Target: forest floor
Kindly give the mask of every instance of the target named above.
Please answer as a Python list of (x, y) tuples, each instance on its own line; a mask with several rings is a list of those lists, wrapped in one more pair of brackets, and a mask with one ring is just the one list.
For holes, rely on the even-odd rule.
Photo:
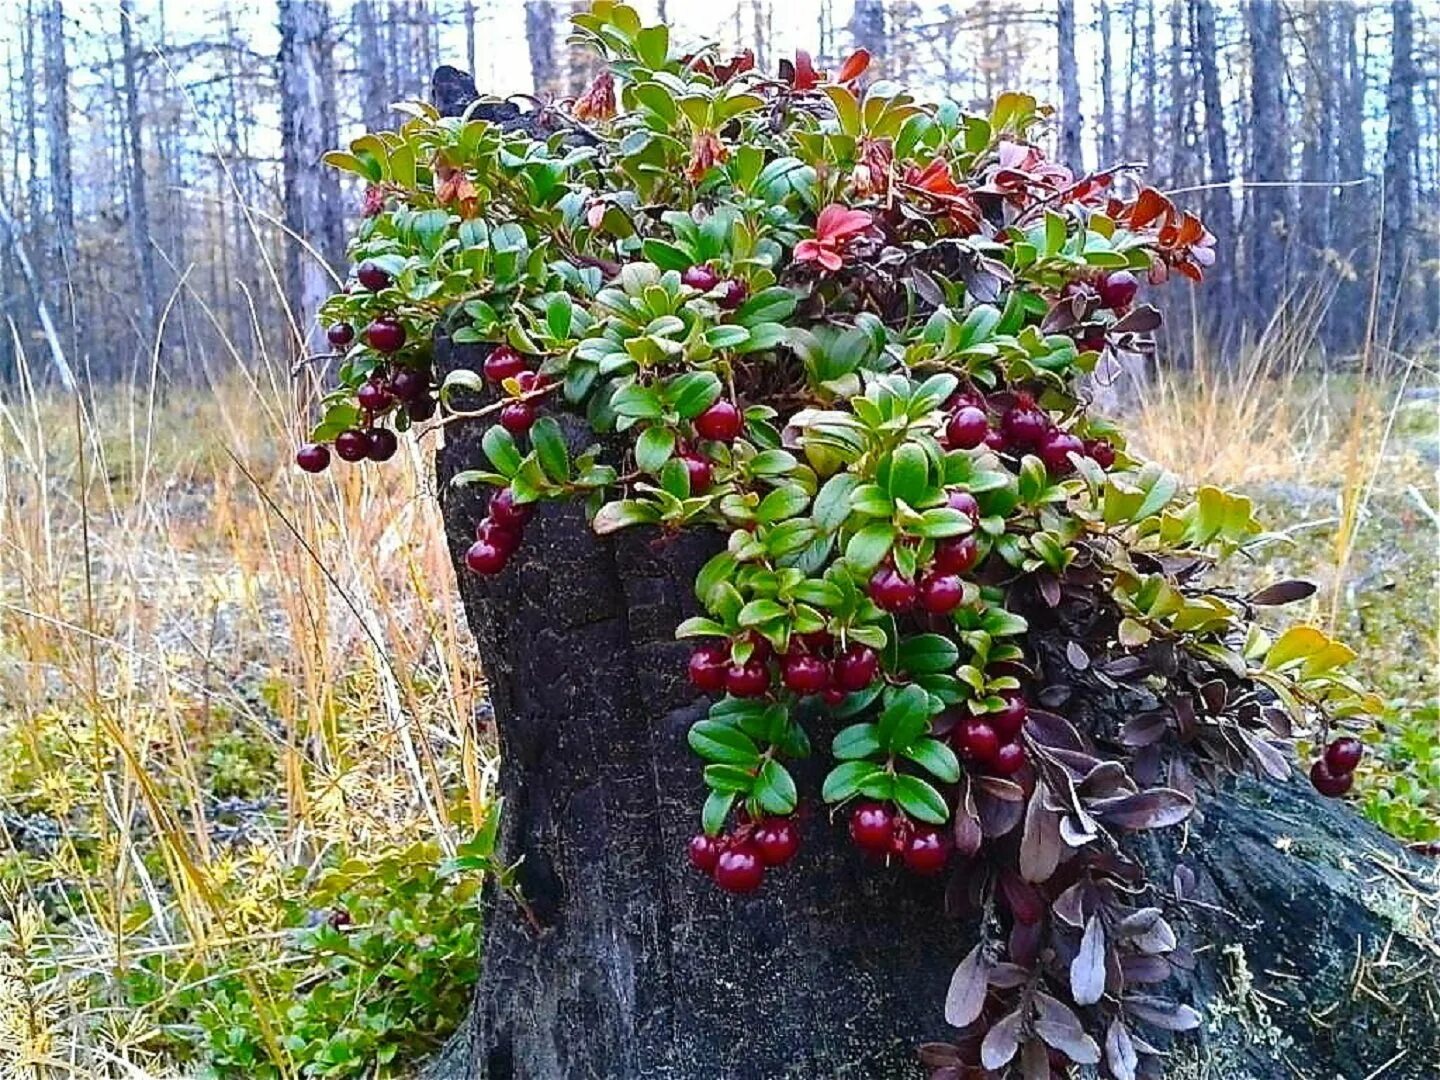
[[(210, 387), (105, 394), (84, 418), (62, 393), (6, 395), (0, 405), (0, 1075), (244, 1075), (254, 1077), (399, 1075), (458, 1023), (474, 979), (480, 917), (477, 890), (495, 763), (486, 739), (484, 688), (456, 600), (428, 474), (428, 448), (407, 444), (387, 467), (337, 468), (315, 480), (291, 469), (287, 388), (229, 379)], [(1440, 427), (1433, 380), (1308, 376), (1265, 369), (1187, 373), (1150, 388), (1132, 418), (1136, 447), (1188, 477), (1252, 494), (1270, 526), (1292, 540), (1222, 571), (1248, 588), (1305, 575), (1320, 591), (1274, 617), (1332, 626), (1361, 653), (1357, 667), (1388, 701), (1356, 799), (1367, 814), (1409, 840), (1440, 838), (1440, 715), (1436, 714)]]

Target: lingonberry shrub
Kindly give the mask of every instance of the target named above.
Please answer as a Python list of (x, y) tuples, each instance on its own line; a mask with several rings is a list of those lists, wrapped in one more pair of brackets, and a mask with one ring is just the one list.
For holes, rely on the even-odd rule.
[[(1246, 499), (1209, 486), (1187, 494), (1173, 474), (1129, 451), (1118, 427), (1091, 412), (1081, 384), (1114, 354), (1147, 350), (1161, 316), (1138, 293), (1176, 273), (1197, 281), (1213, 259), (1213, 240), (1197, 218), (1121, 169), (1075, 177), (1036, 145), (1049, 113), (1025, 94), (1004, 93), (987, 117), (922, 102), (883, 82), (862, 91), (863, 51), (828, 79), (803, 52), (773, 77), (711, 48), (683, 56), (628, 6), (602, 0), (574, 22), (606, 66), (583, 97), (501, 124), (505, 108), (483, 102), (457, 118), (417, 105), (401, 130), (367, 135), (329, 160), (367, 180), (366, 216), (350, 247), (362, 279), (330, 300), (323, 313), (344, 363), (301, 467), (324, 468), (327, 441), (347, 460), (372, 455), (377, 435), (431, 413), (431, 339), (490, 345), (481, 371), (453, 371), (438, 394), (452, 417), (487, 418), (484, 465), (454, 479), (498, 489), (465, 560), (477, 574), (505, 573), (536, 502), (583, 499), (599, 535), (630, 527), (716, 530), (726, 541), (694, 582), (702, 612), (677, 630), (696, 642), (687, 678), (715, 703), (688, 734), (709, 790), (687, 860), (724, 890), (742, 895), (797, 867), (802, 820), (801, 793), (787, 763), (818, 751), (834, 759), (817, 797), (870, 863), (951, 879), (950, 898), (980, 929), (945, 998), (956, 1041), (924, 1047), (923, 1059), (941, 1075), (997, 1074), (1036, 1060), (1099, 1067), (1120, 1080), (1161, 1068), (1140, 1028), (1188, 1029), (1199, 1017), (1160, 992), (1177, 939), (1164, 910), (1167, 883), (1149, 884), (1120, 841), (1127, 832), (1178, 825), (1191, 813), (1197, 788), (1248, 770), (1288, 778), (1292, 747), (1317, 748), (1311, 776), (1322, 792), (1343, 794), (1361, 754), (1358, 742), (1331, 734), (1377, 705), (1342, 669), (1352, 652), (1312, 627), (1267, 631), (1260, 609), (1308, 597), (1310, 586), (1288, 581), (1244, 597), (1206, 587), (1203, 571), (1217, 559), (1267, 541)], [(563, 411), (588, 422), (596, 443), (577, 454), (556, 417)], [(1097, 694), (1123, 704), (1106, 711), (1080, 707)]]

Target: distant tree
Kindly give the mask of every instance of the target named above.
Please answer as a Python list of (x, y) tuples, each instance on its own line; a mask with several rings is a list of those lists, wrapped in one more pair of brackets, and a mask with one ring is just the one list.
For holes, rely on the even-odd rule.
[(1079, 85), (1075, 52), (1075, 19), (1074, 0), (1057, 0), (1057, 43), (1059, 82), (1061, 101), (1060, 156), (1064, 163), (1077, 171), (1083, 169), (1083, 156), (1081, 138), (1082, 122)]
[(1286, 73), (1281, 6), (1271, 0), (1245, 0), (1251, 71), (1251, 102), (1249, 122), (1250, 165), (1246, 179), (1252, 182), (1248, 195), (1246, 238), (1246, 277), (1252, 323), (1263, 324), (1275, 312), (1286, 287), (1284, 242), (1288, 223), (1286, 188), (1282, 185), (1288, 178), (1289, 151), (1284, 92)]
[(526, 0), (524, 9), (525, 17), (525, 34), (534, 88), (537, 94), (559, 92), (559, 75), (556, 46), (555, 6), (547, 0)]
[(1228, 331), (1234, 309), (1235, 250), (1234, 201), (1228, 185), (1232, 172), (1218, 63), (1214, 6), (1210, 0), (1190, 0), (1193, 11), (1196, 63), (1199, 69), (1204, 119), (1206, 178), (1214, 187), (1205, 193), (1206, 220), (1217, 238), (1218, 260), (1223, 268), (1211, 288), (1218, 292), (1217, 303), (1209, 305), (1213, 329)]
[(135, 41), (133, 0), (120, 0), (120, 41), (124, 91), (124, 124), (131, 238), (139, 271), (142, 347), (159, 346), (159, 290), (150, 220), (149, 201), (143, 145), (137, 48)]
[(1393, 305), (1393, 323), (1398, 340), (1407, 340), (1418, 324), (1413, 295), (1407, 284), (1418, 248), (1415, 242), (1415, 161), (1418, 155), (1417, 125), (1413, 93), (1418, 80), (1415, 63), (1412, 0), (1395, 0), (1391, 5), (1393, 28), (1391, 40), (1392, 61), (1386, 101), (1387, 129), (1383, 181), (1384, 209), (1384, 230), (1380, 258), (1380, 284), (1382, 300)]
[(886, 61), (889, 54), (886, 12), (883, 0), (855, 0), (850, 25), (851, 38), (855, 47), (868, 50), (876, 62), (877, 70), (884, 74), (889, 73)]
[(62, 278), (72, 268), (75, 240), (74, 205), (69, 118), (69, 70), (66, 53), (65, 24), (62, 0), (47, 0), (40, 16), (44, 46), (45, 125), (51, 200), (52, 249), (58, 277)]

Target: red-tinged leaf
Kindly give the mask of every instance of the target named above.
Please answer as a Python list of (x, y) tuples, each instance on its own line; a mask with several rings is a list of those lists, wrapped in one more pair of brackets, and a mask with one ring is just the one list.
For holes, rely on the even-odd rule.
[(1129, 222), (1132, 228), (1141, 229), (1170, 210), (1173, 204), (1155, 188), (1145, 187), (1138, 196), (1129, 214)]
[(871, 54), (865, 48), (860, 48), (850, 55), (842, 64), (835, 81), (842, 84), (848, 83), (858, 78), (864, 73), (871, 63)]
[(976, 777), (976, 785), (979, 790), (989, 796), (1005, 802), (1020, 803), (1024, 801), (1025, 795), (1023, 787), (1014, 781), (998, 777), (986, 776)]
[(1065, 1054), (1078, 1064), (1097, 1064), (1100, 1058), (1099, 1047), (1084, 1031), (1078, 1017), (1071, 1008), (1050, 995), (1038, 991), (1033, 997), (1037, 1013), (1034, 1026), (1035, 1032), (1051, 1046)]
[(1125, 1006), (1130, 1015), (1150, 1025), (1164, 1030), (1178, 1032), (1192, 1030), (1200, 1025), (1201, 1015), (1189, 1006), (1157, 998), (1133, 996), (1125, 999)]
[(1250, 595), (1246, 600), (1251, 604), (1258, 606), (1280, 606), (1308, 598), (1316, 592), (1317, 586), (1312, 582), (1301, 580), (1287, 580), (1275, 583)]
[(1193, 810), (1193, 801), (1181, 792), (1168, 788), (1154, 788), (1135, 794), (1091, 802), (1089, 810), (1105, 824), (1131, 830), (1143, 830), (1173, 826), (1187, 819)]
[(1041, 709), (1031, 708), (1028, 713), (1025, 730), (1030, 737), (1044, 746), (1081, 752), (1085, 750), (1084, 742), (1078, 732), (1068, 720), (1053, 713)]
[(1172, 974), (1172, 965), (1164, 957), (1132, 954), (1127, 954), (1121, 957), (1120, 965), (1122, 978), (1126, 984), (1157, 984), (1166, 981)]
[(1013, 963), (1001, 962), (993, 965), (990, 970), (989, 977), (989, 985), (997, 989), (1012, 989), (1025, 985), (1032, 977), (1034, 973), (1028, 968)]
[(1171, 953), (1177, 946), (1177, 938), (1173, 929), (1165, 919), (1159, 918), (1154, 924), (1134, 938), (1133, 943), (1141, 952), (1154, 955)]
[(983, 833), (987, 838), (995, 838), (1009, 834), (1019, 825), (1024, 815), (1024, 803), (995, 797), (989, 791), (977, 788), (975, 799), (976, 808)]
[(1146, 907), (1135, 910), (1115, 924), (1114, 933), (1117, 938), (1126, 939), (1138, 936), (1149, 931), (1162, 916), (1162, 911), (1156, 907)]
[(1048, 1050), (1042, 1040), (1032, 1039), (1024, 1044), (1021, 1051), (1021, 1070), (1022, 1080), (1049, 1080), (1051, 1075)]
[(1161, 313), (1151, 305), (1139, 305), (1112, 325), (1111, 332), (1115, 334), (1140, 333), (1149, 333), (1158, 328), (1162, 322)]
[(1118, 1016), (1112, 1020), (1107, 1030), (1105, 1043), (1106, 1061), (1115, 1080), (1136, 1080), (1136, 1069), (1138, 1065), (1138, 1055), (1128, 1029)]
[(1017, 964), (1033, 967), (1039, 962), (1040, 949), (1046, 938), (1046, 927), (1040, 922), (1029, 924), (1018, 920), (1013, 923), (1007, 943), (1008, 953)]
[(1043, 896), (1032, 886), (1027, 883), (1012, 870), (1004, 870), (1000, 878), (1001, 892), (1008, 907), (1018, 922), (1031, 926), (1038, 925), (1044, 915), (1045, 903)]
[(1138, 747), (1152, 745), (1164, 737), (1169, 727), (1169, 719), (1165, 713), (1158, 710), (1137, 715), (1127, 720), (1123, 726), (1120, 737), (1122, 743), (1127, 746)]
[(1240, 728), (1239, 733), (1246, 745), (1251, 757), (1262, 771), (1274, 779), (1283, 781), (1289, 778), (1291, 771), (1289, 760), (1275, 746), (1258, 734), (1247, 729)]
[(975, 804), (975, 800), (968, 776), (962, 777), (954, 813), (953, 836), (956, 851), (967, 857), (973, 856), (980, 848), (984, 840), (984, 834)]
[(1018, 1051), (1022, 1014), (1020, 1010), (1016, 1010), (1003, 1017), (987, 1031), (981, 1046), (981, 1063), (987, 1070), (998, 1071), (1010, 1062)]
[(819, 82), (822, 76), (814, 67), (811, 55), (806, 50), (797, 50), (793, 65), (786, 61), (781, 62), (782, 77), (785, 77), (785, 68), (790, 67), (789, 80), (796, 90), (805, 91), (813, 89)]
[(1099, 915), (1092, 915), (1088, 921), (1077, 953), (1070, 967), (1070, 981), (1073, 998), (1078, 1005), (1093, 1005), (1103, 997), (1106, 977), (1106, 936)]
[(986, 1001), (990, 965), (985, 957), (981, 942), (969, 952), (953, 973), (945, 1001), (944, 1013), (946, 1022), (957, 1028), (966, 1028), (981, 1016)]
[(960, 1067), (963, 1063), (957, 1047), (948, 1043), (933, 1042), (924, 1044), (918, 1048), (918, 1052), (922, 1066), (932, 1069), (936, 1069), (944, 1067)]
[(1087, 909), (1094, 906), (1088, 895), (1091, 889), (1089, 882), (1082, 878), (1062, 892), (1053, 902), (1051, 906), (1054, 913), (1061, 921), (1072, 927), (1079, 928), (1085, 924)]
[(1044, 806), (1045, 785), (1038, 783), (1027, 806), (1019, 856), (1019, 871), (1026, 882), (1039, 883), (1048, 880), (1058, 867), (1066, 846), (1060, 834), (1060, 816)]

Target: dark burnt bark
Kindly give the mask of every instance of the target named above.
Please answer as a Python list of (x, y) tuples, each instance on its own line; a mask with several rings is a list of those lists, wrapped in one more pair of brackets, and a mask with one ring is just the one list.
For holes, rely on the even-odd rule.
[[(814, 798), (802, 806), (804, 848), (792, 865), (770, 875), (761, 894), (740, 900), (721, 893), (687, 866), (684, 841), (696, 830), (703, 788), (684, 733), (706, 708), (682, 677), (687, 648), (673, 639), (674, 626), (694, 609), (692, 578), (721, 540), (705, 531), (666, 539), (647, 529), (596, 538), (578, 504), (543, 506), (528, 527), (524, 544), (503, 574), (486, 580), (465, 571), (462, 559), (484, 507), (482, 490), (451, 488), (449, 477), (484, 463), (481, 420), (448, 424), (439, 458), (440, 497), (461, 594), (490, 689), (502, 763), (501, 856), (515, 863), (529, 914), (492, 888), (487, 909), (482, 973), (470, 1020), (430, 1071), (443, 1080), (746, 1080), (919, 1077), (915, 1045), (948, 1035), (941, 1009), (953, 968), (975, 940), (976, 925), (944, 916), (943, 884), (865, 864)], [(1214, 1027), (1178, 1043), (1171, 1077), (1241, 1080), (1366, 1076), (1390, 1062), (1386, 1080), (1431, 1078), (1440, 1049), (1434, 891), (1394, 842), (1299, 782), (1288, 786), (1246, 784), (1203, 805), (1191, 828), (1144, 837), (1133, 850), (1164, 889), (1183, 865), (1197, 881), (1181, 924), (1199, 962), (1169, 994), (1200, 1007)], [(1111, 730), (1138, 706), (1088, 674), (1074, 672), (1077, 693), (1066, 709), (1087, 731)], [(474, 91), (452, 68), (437, 73), (437, 100), (448, 112), (462, 109)], [(436, 344), (437, 372), (479, 367), (484, 351)], [(1064, 643), (1052, 634), (1037, 649), (1051, 679), (1064, 663)], [(795, 768), (802, 791), (818, 792), (824, 753)], [(812, 742), (825, 748), (839, 724), (822, 718), (811, 725)], [(593, 440), (579, 421), (568, 422), (576, 449)], [(493, 120), (518, 126), (527, 120), (498, 107)]]

